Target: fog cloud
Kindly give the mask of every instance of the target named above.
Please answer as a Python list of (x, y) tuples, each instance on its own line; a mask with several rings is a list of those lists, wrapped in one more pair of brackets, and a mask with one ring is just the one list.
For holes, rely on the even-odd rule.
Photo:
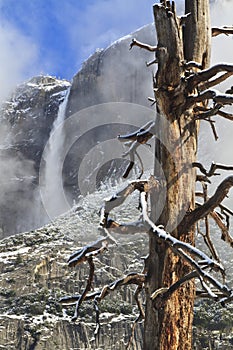
[(28, 78), (34, 73), (37, 60), (37, 48), (30, 38), (26, 37), (19, 31), (11, 25), (5, 20), (0, 18), (0, 75), (1, 79), (0, 90), (0, 103), (4, 100), (14, 88), (18, 84)]

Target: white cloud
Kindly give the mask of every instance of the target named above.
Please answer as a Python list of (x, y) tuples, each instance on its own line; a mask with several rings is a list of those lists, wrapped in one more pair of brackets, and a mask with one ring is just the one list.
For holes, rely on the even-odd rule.
[(142, 0), (129, 0), (125, 1), (121, 0), (97, 0), (90, 4), (86, 5), (84, 10), (74, 6), (72, 3), (68, 2), (64, 5), (62, 13), (61, 12), (57, 13), (57, 17), (69, 34), (70, 44), (79, 59), (83, 61), (98, 48), (104, 48), (120, 37), (129, 33), (141, 26), (149, 23), (153, 21), (153, 15), (152, 6), (155, 1), (151, 0), (146, 1)]
[(7, 97), (7, 96), (15, 86), (17, 84), (28, 78), (33, 71), (36, 65), (37, 61), (37, 48), (30, 38), (26, 37), (15, 28), (6, 21), (0, 18), (0, 49), (1, 47), (0, 56), (0, 74), (1, 78), (0, 91), (0, 101)]
[[(216, 0), (211, 7), (211, 14), (212, 26), (219, 26), (228, 25), (233, 26), (233, 16), (232, 18), (233, 10), (233, 0)], [(233, 55), (233, 36), (220, 35), (212, 39), (213, 46), (213, 50), (212, 55), (213, 62), (227, 62), (232, 63)]]

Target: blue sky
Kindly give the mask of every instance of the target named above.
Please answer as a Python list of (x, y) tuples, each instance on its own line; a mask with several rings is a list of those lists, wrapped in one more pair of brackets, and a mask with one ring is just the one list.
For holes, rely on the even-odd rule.
[[(10, 32), (14, 31), (16, 44), (12, 35), (12, 51), (16, 45), (19, 38), (28, 47), (26, 55), (35, 64), (32, 68), (30, 63), (24, 67), (24, 74), (29, 76), (32, 74), (47, 73), (58, 77), (71, 79), (80, 67), (83, 61), (98, 48), (105, 47), (118, 38), (125, 35), (141, 26), (153, 21), (152, 10), (153, 0), (55, 0), (0, 0), (0, 18), (1, 26)], [(13, 53), (9, 52), (10, 59)]]
[[(0, 100), (17, 84), (33, 76), (40, 74), (47, 74), (62, 78), (71, 79), (80, 68), (83, 62), (98, 48), (104, 48), (119, 38), (131, 32), (144, 25), (153, 21), (152, 5), (159, 0), (0, 0), (0, 78), (1, 82), (0, 89)], [(232, 9), (233, 0), (214, 0), (223, 7), (226, 3), (228, 9), (225, 15), (222, 7), (217, 12), (217, 17), (226, 19), (227, 13), (232, 19)], [(184, 3), (184, 0), (178, 0), (177, 3)]]

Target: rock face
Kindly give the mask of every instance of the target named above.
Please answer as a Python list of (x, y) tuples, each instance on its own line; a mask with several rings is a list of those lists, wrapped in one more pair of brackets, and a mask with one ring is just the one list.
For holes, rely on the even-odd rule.
[(154, 59), (154, 54), (137, 48), (130, 50), (129, 49), (132, 38), (136, 38), (141, 41), (155, 46), (155, 34), (154, 25), (151, 24), (142, 28), (131, 34), (117, 41), (107, 48), (103, 50), (97, 50), (83, 65), (82, 69), (74, 76), (67, 106), (67, 117), (84, 108), (101, 103), (112, 102), (129, 102), (149, 106), (147, 99), (148, 96), (152, 96), (152, 69), (146, 67), (146, 63)]
[[(118, 292), (111, 295), (100, 303), (100, 312), (101, 328), (98, 341), (93, 338), (95, 327), (95, 314), (92, 302), (84, 302), (81, 308), (79, 317), (75, 324), (70, 320), (75, 306), (63, 307), (58, 303), (61, 296), (80, 293), (84, 289), (88, 271), (87, 266), (84, 265), (74, 269), (68, 269), (66, 262), (69, 255), (81, 246), (98, 237), (98, 232), (95, 226), (98, 216), (92, 203), (97, 200), (92, 196), (84, 201), (82, 207), (74, 207), (72, 212), (60, 218), (53, 223), (38, 230), (16, 235), (5, 239), (0, 242), (0, 306), (1, 310), (0, 319), (0, 348), (5, 348), (13, 350), (31, 350), (54, 349), (58, 350), (79, 349), (125, 349), (125, 344), (129, 339), (132, 324), (138, 312), (133, 297), (134, 287), (123, 288)], [(131, 242), (125, 240), (118, 248), (110, 247), (108, 253), (96, 258), (95, 264), (96, 268), (95, 288), (113, 281), (124, 274), (135, 270), (140, 271), (142, 267), (141, 254), (145, 253), (145, 240), (138, 236)], [(142, 325), (138, 324), (136, 331), (136, 343), (137, 349), (141, 349)], [(93, 224), (79, 219), (84, 216), (88, 205), (90, 210), (87, 216), (93, 217)], [(138, 245), (139, 250), (135, 252), (135, 244)], [(98, 200), (102, 199), (97, 194)]]
[[(145, 63), (154, 59), (154, 53), (148, 52), (137, 48), (129, 50), (131, 40), (135, 37), (139, 40), (153, 45), (155, 40), (155, 33), (154, 26), (151, 24), (142, 28), (135, 32), (117, 41), (107, 48), (103, 50), (98, 50), (84, 63), (82, 68), (73, 78), (66, 109), (66, 118), (74, 118), (81, 119), (84, 115), (87, 120), (95, 119), (99, 119), (99, 125), (89, 128), (77, 141), (73, 143), (68, 152), (64, 164), (63, 181), (71, 197), (74, 199), (79, 195), (80, 191), (77, 185), (78, 181), (78, 173), (80, 165), (87, 153), (97, 145), (111, 139), (115, 139), (119, 134), (124, 134), (136, 129), (137, 122), (139, 118), (142, 120), (140, 126), (144, 125), (148, 120), (143, 121), (143, 118), (137, 113), (143, 113), (139, 106), (144, 107), (154, 113), (151, 103), (146, 99), (150, 96), (153, 96), (152, 83), (152, 72), (154, 68), (147, 67)], [(119, 159), (108, 164), (98, 174), (98, 183), (109, 177), (113, 171), (125, 165)], [(121, 110), (117, 108), (114, 103), (129, 103), (130, 106), (124, 105), (124, 109), (129, 109), (129, 115), (133, 113), (130, 109), (134, 103), (134, 118), (128, 116), (126, 112), (121, 118)], [(72, 137), (70, 128), (66, 136), (68, 140)], [(115, 172), (115, 178), (122, 174), (122, 169), (119, 173)], [(106, 170), (111, 168), (110, 175)], [(96, 168), (91, 164), (89, 168)], [(109, 107), (103, 107), (107, 103)], [(115, 119), (112, 117), (115, 113)]]
[[(116, 292), (112, 293), (99, 303), (101, 328), (98, 340), (93, 337), (95, 329), (95, 314), (92, 302), (83, 302), (76, 323), (71, 321), (74, 311), (74, 306), (63, 306), (58, 302), (62, 296), (78, 294), (84, 290), (88, 275), (88, 265), (82, 264), (74, 268), (68, 268), (67, 263), (68, 256), (81, 247), (97, 239), (99, 235), (97, 228), (99, 215), (98, 210), (106, 194), (105, 191), (99, 191), (86, 197), (68, 213), (60, 217), (50, 224), (40, 229), (6, 238), (0, 241), (0, 348), (14, 350), (62, 350), (107, 349), (124, 350), (131, 334), (131, 328), (138, 314), (133, 295), (135, 287), (131, 286), (123, 287)], [(147, 255), (147, 240), (146, 235), (132, 235), (127, 238), (116, 236), (119, 245), (109, 246), (109, 250), (95, 258), (95, 278), (93, 287), (97, 290), (106, 285), (131, 272), (142, 272), (143, 264), (141, 257)], [(221, 306), (214, 303), (209, 304), (209, 308), (205, 307), (206, 302), (197, 306), (198, 313), (195, 317), (194, 349), (214, 349), (227, 350), (232, 348), (232, 309), (230, 305), (222, 310)], [(135, 195), (130, 204), (123, 205), (115, 214), (133, 220), (137, 211), (137, 199)], [(143, 323), (138, 323), (136, 327), (134, 349), (142, 350), (142, 339)], [(230, 266), (232, 262), (232, 253), (226, 249), (226, 244), (220, 251), (225, 266)]]
[[(39, 197), (38, 180), (42, 155), (45, 145), (48, 141), (53, 124), (57, 116), (59, 106), (62, 102), (71, 83), (48, 76), (39, 76), (34, 78), (18, 87), (10, 98), (3, 106), (1, 112), (0, 153), (0, 165), (3, 170), (1, 175), (0, 216), (0, 238), (8, 235), (38, 227), (48, 221)], [(145, 62), (153, 59), (153, 54), (137, 49), (129, 51), (129, 47), (132, 37), (154, 44), (154, 26), (150, 25), (116, 42), (105, 50), (100, 50), (95, 53), (84, 63), (82, 68), (73, 78), (66, 108), (66, 118), (85, 108), (107, 102), (127, 102), (151, 106), (146, 97), (152, 95), (152, 88), (150, 68), (147, 68)], [(64, 161), (63, 174), (64, 189), (67, 191), (70, 202), (77, 199), (80, 191), (77, 187), (77, 175), (80, 164), (85, 154), (98, 143), (107, 138), (115, 138), (118, 134), (132, 130), (132, 126), (118, 125), (107, 127), (96, 128), (85, 135), (80, 142), (72, 146)], [(65, 136), (69, 139), (69, 134)]]
[(59, 105), (63, 100), (70, 83), (64, 80), (60, 80), (47, 76), (48, 77), (39, 76), (32, 79), (16, 88), (16, 89), (10, 100), (3, 105), (1, 112), (0, 159), (1, 174), (0, 179), (1, 192), (0, 197), (0, 237), (19, 232), (38, 226), (43, 223), (42, 209), (38, 194), (38, 178), (41, 156), (45, 145), (48, 140), (53, 123), (57, 116)]

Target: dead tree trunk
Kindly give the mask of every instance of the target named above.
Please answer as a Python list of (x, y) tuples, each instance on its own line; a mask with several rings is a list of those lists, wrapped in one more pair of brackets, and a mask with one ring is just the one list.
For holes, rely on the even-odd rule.
[[(65, 305), (76, 305), (73, 320), (77, 320), (80, 306), (84, 300), (93, 300), (96, 314), (96, 327), (95, 336), (97, 336), (100, 328), (98, 304), (108, 295), (124, 285), (136, 284), (135, 300), (139, 310), (139, 314), (135, 321), (127, 348), (132, 345), (136, 323), (141, 320), (145, 319), (143, 346), (143, 350), (190, 350), (192, 346), (192, 327), (194, 294), (218, 301), (223, 305), (233, 301), (233, 290), (220, 282), (211, 274), (213, 270), (225, 277), (225, 272), (210, 237), (209, 217), (213, 218), (222, 233), (222, 239), (233, 247), (233, 239), (229, 232), (229, 215), (233, 216), (233, 212), (221, 204), (233, 185), (233, 176), (229, 176), (221, 182), (212, 196), (208, 198), (207, 185), (210, 176), (217, 175), (216, 170), (233, 170), (233, 166), (212, 163), (209, 171), (201, 164), (196, 161), (199, 121), (204, 120), (208, 121), (216, 139), (217, 134), (211, 117), (218, 115), (232, 121), (233, 115), (223, 110), (225, 105), (233, 104), (232, 87), (223, 94), (210, 89), (233, 75), (233, 65), (221, 63), (209, 68), (211, 28), (209, 22), (209, 0), (185, 0), (186, 14), (179, 19), (176, 14), (174, 1), (163, 1), (159, 4), (154, 5), (154, 15), (158, 41), (158, 46), (151, 46), (133, 39), (130, 47), (136, 46), (156, 53), (156, 59), (147, 65), (158, 64), (158, 69), (154, 81), (154, 90), (157, 113), (157, 121), (151, 121), (133, 133), (119, 136), (119, 140), (127, 143), (128, 149), (124, 156), (128, 155), (131, 159), (123, 177), (127, 177), (135, 163), (135, 154), (140, 158), (136, 150), (141, 144), (145, 144), (152, 136), (156, 136), (155, 155), (155, 174), (147, 179), (140, 179), (143, 174), (143, 169), (138, 179), (131, 182), (105, 201), (100, 211), (100, 230), (102, 238), (76, 251), (69, 259), (69, 266), (74, 267), (84, 262), (88, 262), (90, 271), (84, 291), (80, 294), (61, 298), (60, 302)], [(94, 257), (104, 252), (109, 244), (115, 244), (114, 233), (122, 234), (147, 233), (149, 237), (149, 254), (145, 262), (145, 267), (141, 273), (131, 273), (105, 286), (101, 290), (91, 292), (95, 272)], [(139, 192), (139, 207), (140, 215), (137, 221), (125, 223), (111, 219), (110, 213), (124, 202), (135, 191)], [(205, 233), (203, 237), (213, 259), (195, 247), (194, 234), (195, 224), (205, 219)], [(201, 181), (204, 193), (197, 193), (203, 200), (203, 204), (195, 203), (195, 181)], [(233, 31), (230, 27), (212, 29), (212, 35), (229, 34)], [(146, 306), (145, 312), (138, 295), (145, 290)], [(199, 290), (195, 291), (194, 278), (199, 279)], [(200, 170), (197, 176), (195, 169)], [(216, 211), (217, 206), (221, 212)]]
[[(164, 185), (166, 192), (165, 204), (162, 209), (158, 208), (159, 194), (154, 192), (151, 200), (152, 214), (152, 220), (158, 224), (163, 224), (167, 231), (180, 240), (194, 244), (194, 231), (192, 227), (186, 227), (181, 221), (188, 211), (193, 210), (195, 205), (195, 184), (196, 176), (191, 164), (196, 161), (198, 126), (198, 122), (193, 119), (193, 112), (194, 104), (187, 108), (187, 85), (185, 77), (189, 74), (186, 64), (191, 61), (191, 72), (199, 67), (203, 69), (209, 65), (210, 49), (209, 0), (185, 0), (187, 18), (178, 18), (175, 13), (174, 2), (164, 1), (159, 5), (154, 5), (154, 16), (158, 40), (158, 44), (156, 53), (158, 66), (154, 87), (158, 116), (156, 123), (156, 130), (159, 135), (155, 152), (155, 156), (159, 161), (160, 167), (155, 168), (155, 175), (161, 179), (162, 175), (166, 180)], [(190, 281), (178, 290), (167, 300), (163, 301), (158, 298), (154, 301), (151, 300), (151, 294), (160, 288), (170, 286), (189, 272), (191, 268), (180, 257), (174, 254), (165, 242), (159, 242), (151, 232), (150, 237), (149, 257), (147, 263), (148, 272), (146, 286), (147, 296), (145, 317), (144, 350), (160, 349), (165, 350), (182, 349), (186, 350), (191, 349), (194, 293), (194, 282)], [(190, 95), (195, 91), (189, 91)]]

